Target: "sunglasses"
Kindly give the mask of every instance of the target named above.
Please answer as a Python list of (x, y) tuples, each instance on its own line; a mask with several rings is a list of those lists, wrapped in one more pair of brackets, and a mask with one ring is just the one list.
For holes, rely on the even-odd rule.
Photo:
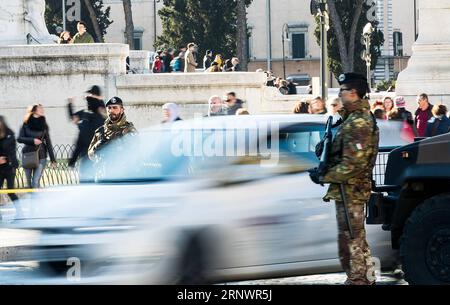
[(341, 88), (340, 90), (340, 94), (341, 93), (345, 91), (350, 91), (354, 89), (346, 88)]

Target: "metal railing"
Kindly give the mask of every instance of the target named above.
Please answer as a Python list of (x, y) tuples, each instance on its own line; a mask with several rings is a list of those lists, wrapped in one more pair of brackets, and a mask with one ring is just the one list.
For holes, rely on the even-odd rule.
[(374, 179), (377, 186), (382, 185), (384, 185), (385, 179), (385, 172), (390, 152), (397, 148), (398, 147), (383, 147), (385, 148), (380, 148), (375, 167), (374, 168), (373, 175), (373, 179)]
[[(76, 145), (55, 145), (53, 148), (57, 164), (55, 168), (52, 168), (48, 162), (43, 172), (40, 184), (43, 187), (47, 187), (63, 185), (73, 185), (79, 183), (79, 175), (77, 165), (73, 168), (69, 167), (68, 163), (72, 155)], [(15, 186), (19, 189), (28, 187), (27, 181), (24, 169), (20, 166), (16, 172)], [(23, 145), (18, 145), (17, 150), (17, 156), (20, 164), (21, 162)]]
[[(53, 148), (57, 162), (57, 166), (53, 168), (50, 167), (50, 163), (48, 162), (41, 178), (41, 187), (47, 187), (63, 185), (74, 185), (79, 183), (79, 177), (78, 166), (72, 168), (67, 165), (72, 155), (76, 145), (55, 145)], [(373, 175), (376, 185), (384, 185), (385, 171), (389, 154), (395, 147), (380, 148), (380, 150), (374, 170)], [(19, 189), (28, 187), (24, 170), (21, 166), (16, 173), (15, 187)], [(22, 150), (23, 145), (18, 145), (17, 152), (19, 163), (21, 162)]]

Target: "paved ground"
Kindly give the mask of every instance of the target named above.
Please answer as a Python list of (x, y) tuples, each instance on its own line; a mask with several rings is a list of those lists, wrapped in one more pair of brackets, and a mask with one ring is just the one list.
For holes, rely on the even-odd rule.
[[(256, 281), (251, 281), (232, 283), (227, 284), (240, 285), (341, 285), (345, 282), (346, 278), (345, 274), (341, 273), (335, 274), (329, 274), (306, 276), (275, 279), (262, 280)], [(377, 285), (409, 285), (404, 280), (400, 280), (395, 277), (392, 273), (384, 273), (377, 279)]]
[[(39, 271), (39, 265), (35, 262), (24, 262), (18, 263), (11, 262), (7, 263), (0, 263), (0, 285), (35, 285), (42, 284), (46, 285), (61, 284), (72, 284), (65, 279), (57, 278), (52, 278), (45, 276)], [(339, 273), (337, 274), (328, 274), (308, 276), (273, 279), (227, 283), (224, 285), (341, 285), (346, 279), (345, 274)], [(378, 285), (408, 285), (405, 281), (396, 279), (391, 273), (383, 273), (378, 280)]]

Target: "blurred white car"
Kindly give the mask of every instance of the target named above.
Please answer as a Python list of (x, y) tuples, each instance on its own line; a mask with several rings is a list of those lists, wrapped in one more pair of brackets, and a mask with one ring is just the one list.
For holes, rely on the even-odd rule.
[[(58, 189), (37, 194), (27, 203), (22, 203), (27, 213), (27, 218), (15, 222), (14, 227), (38, 232), (35, 242), (24, 247), (16, 259), (35, 260), (54, 271), (67, 271), (67, 259), (75, 257), (81, 260), (83, 275), (97, 277), (104, 283), (204, 283), (291, 276), (341, 271), (337, 248), (337, 229), (334, 204), (321, 201), (327, 189), (311, 182), (307, 170), (319, 164), (314, 151), (324, 132), (326, 117), (307, 115), (272, 115), (228, 117), (180, 122), (171, 125), (156, 127), (140, 132), (139, 136), (114, 143), (103, 151), (106, 166), (102, 167), (98, 183)], [(385, 269), (393, 265), (395, 258), (390, 245), (390, 233), (382, 231), (381, 226), (367, 226), (368, 240), (374, 255)]]

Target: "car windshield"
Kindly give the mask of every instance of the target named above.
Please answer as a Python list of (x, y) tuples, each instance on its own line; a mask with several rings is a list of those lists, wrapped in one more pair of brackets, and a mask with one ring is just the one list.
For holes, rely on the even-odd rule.
[(315, 147), (324, 134), (324, 126), (319, 124), (311, 126), (288, 126), (275, 131), (248, 129), (232, 129), (198, 130), (194, 129), (172, 130), (157, 129), (153, 130), (147, 130), (135, 136), (127, 136), (110, 144), (102, 150), (100, 162), (97, 167), (98, 182), (104, 182), (166, 180), (180, 179), (204, 173), (204, 169), (219, 168), (239, 161), (244, 157), (256, 157), (261, 160), (279, 160), (287, 156), (297, 158), (301, 162), (307, 159), (307, 164), (313, 166), (318, 163), (315, 153)]

